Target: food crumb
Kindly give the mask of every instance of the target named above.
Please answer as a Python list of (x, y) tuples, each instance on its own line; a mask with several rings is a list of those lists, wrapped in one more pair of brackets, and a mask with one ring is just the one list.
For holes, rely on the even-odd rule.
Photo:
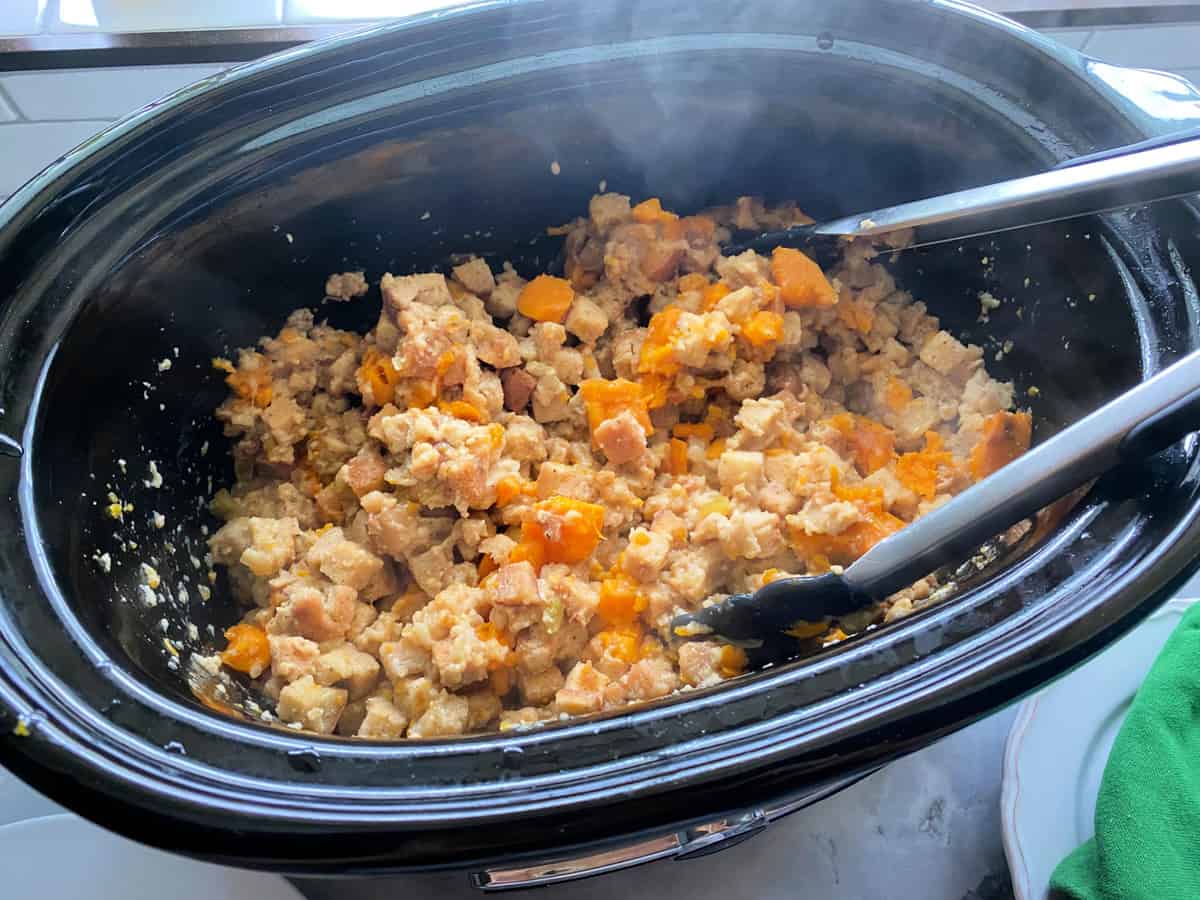
[(150, 477), (142, 482), (146, 485), (144, 486), (157, 489), (162, 487), (163, 479), (154, 460), (150, 460), (148, 466)]
[(285, 238), (289, 244), (294, 244), (294, 236), (289, 232), (285, 233)]
[(170, 358), (164, 358), (158, 362), (157, 368), (159, 372), (164, 372), (170, 370), (172, 366), (172, 362)]
[(995, 297), (990, 292), (984, 291), (979, 293), (978, 297), (980, 305), (980, 312), (977, 320), (986, 324), (990, 319), (989, 313), (1002, 305), (1002, 301)]
[(122, 458), (118, 458), (117, 463), (123, 475), (127, 472), (127, 461)]
[(137, 590), (140, 597), (145, 606), (152, 608), (158, 606), (158, 597), (148, 585), (144, 584), (138, 584)]
[(140, 569), (144, 583), (152, 589), (157, 589), (161, 583), (161, 579), (157, 570), (153, 567), (146, 563), (140, 563)]
[(431, 218), (431, 212), (427, 210), (419, 217), (421, 221), (425, 221)]
[(93, 555), (93, 558), (102, 571), (106, 573), (110, 573), (112, 568), (112, 561), (110, 553), (106, 552), (102, 554), (97, 553)]
[(16, 725), (13, 730), (13, 735), (20, 737), (29, 737), (31, 734), (28, 724), (24, 717), (20, 717), (18, 720)]
[(1036, 386), (1030, 386), (1026, 392), (1029, 397), (1034, 398), (1040, 395), (1040, 389)]
[(209, 448), (209, 443), (206, 439), (202, 444), (199, 452), (202, 457), (207, 455)]
[(179, 657), (179, 651), (172, 641), (168, 638), (163, 637), (163, 644), (166, 650), (174, 657)]
[(550, 163), (550, 170), (553, 175), (557, 176), (561, 174), (561, 167), (558, 161), (555, 160)]
[(151, 518), (154, 528), (161, 529), (165, 526), (166, 522), (165, 516), (157, 511), (153, 511)]
[(1096, 294), (1094, 293), (1088, 293), (1087, 296), (1087, 300), (1090, 302), (1094, 302), (1096, 298)]
[(211, 590), (206, 585), (200, 584), (197, 588), (200, 598), (204, 601), (208, 601), (211, 597)]
[(607, 190), (607, 182), (604, 178), (599, 182), (598, 186), (600, 193), (605, 193)]
[(1023, 286), (1026, 288), (1030, 287), (1031, 281), (1030, 277), (1026, 276), (1023, 282)]

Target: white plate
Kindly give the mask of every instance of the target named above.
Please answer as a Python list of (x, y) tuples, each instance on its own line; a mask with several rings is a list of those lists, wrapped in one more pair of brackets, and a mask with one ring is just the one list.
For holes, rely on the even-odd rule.
[(64, 809), (24, 784), (4, 768), (0, 767), (0, 827), (30, 819), (64, 813)]
[(1111, 748), (1135, 694), (1165, 642), (1185, 612), (1197, 599), (1174, 599), (1153, 614), (1135, 630), (1090, 661), (1022, 704), (1008, 737), (1004, 759), (1001, 811), (1004, 847), (1010, 870), (1016, 900), (1047, 900), (1051, 872), (1063, 858), (1093, 834), (1095, 805), (1102, 774)]
[(63, 814), (29, 820), (0, 827), (0, 892), (4, 897), (54, 900), (162, 900), (305, 900), (301, 895), (281, 877), (197, 862), (155, 850), (116, 836), (73, 815)]

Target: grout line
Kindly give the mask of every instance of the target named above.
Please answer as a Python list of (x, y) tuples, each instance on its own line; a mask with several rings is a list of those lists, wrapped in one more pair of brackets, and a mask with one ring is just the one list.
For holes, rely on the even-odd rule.
[(76, 118), (72, 119), (25, 119), (0, 123), (0, 130), (10, 126), (27, 125), (70, 124), (94, 124), (101, 127), (107, 126), (118, 120), (115, 118)]
[(16, 118), (8, 122), (0, 124), (13, 124), (28, 121), (24, 113), (5, 89), (2, 83), (0, 83), (0, 102), (4, 103), (14, 114)]

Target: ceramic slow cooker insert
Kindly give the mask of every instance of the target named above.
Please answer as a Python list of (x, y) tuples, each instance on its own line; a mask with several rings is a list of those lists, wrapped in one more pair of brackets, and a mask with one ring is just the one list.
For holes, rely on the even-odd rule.
[[(290, 51), (211, 78), (138, 113), (69, 154), (0, 206), (0, 759), (33, 785), (93, 820), (142, 841), (209, 859), (297, 872), (367, 872), (441, 866), (489, 868), (492, 887), (566, 877), (649, 858), (714, 850), (1023, 694), (1111, 642), (1161, 602), (1188, 574), (1197, 546), (1200, 479), (1193, 440), (1099, 483), (1065, 518), (940, 605), (806, 659), (645, 706), (528, 732), (388, 744), (313, 737), (221, 715), (198, 702), (162, 640), (159, 611), (124, 601), (137, 572), (93, 560), (110, 523), (98, 502), (119, 460), (155, 460), (164, 480), (153, 501), (180, 530), (147, 539), (142, 551), (169, 560), (167, 544), (202, 546), (207, 492), (230, 479), (227, 446), (211, 416), (225, 389), (207, 361), (275, 329), (335, 271), (363, 267), (371, 277), (443, 266), (449, 253), (480, 250), (531, 275), (554, 247), (534, 237), (579, 213), (599, 185), (688, 211), (745, 194), (800, 201), (813, 216), (833, 216), (1038, 171), (1066, 158), (1200, 123), (1200, 99), (1182, 80), (1097, 63), (1011, 23), (958, 3), (862, 0), (691, 5), (645, 0), (634, 3), (485, 2)], [(900, 280), (964, 339), (1013, 341), (1013, 351), (988, 367), (1029, 396), (1038, 434), (1045, 435), (1197, 346), (1199, 306), (1188, 267), (1200, 259), (1196, 206), (1182, 200), (1097, 219), (1039, 227), (976, 243), (903, 252), (892, 263)], [(221, 584), (190, 612), (201, 633), (238, 617)], [(978, 323), (978, 291), (1004, 296), (1025, 313)], [(367, 307), (329, 312), (335, 325), (366, 329)], [(169, 353), (171, 379), (150, 377)]]

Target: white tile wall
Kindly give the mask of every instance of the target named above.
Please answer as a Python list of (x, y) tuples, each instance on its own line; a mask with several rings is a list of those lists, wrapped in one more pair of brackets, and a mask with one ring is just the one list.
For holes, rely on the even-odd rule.
[(47, 30), (54, 32), (72, 31), (134, 32), (207, 28), (248, 27), (277, 24), (280, 20), (282, 0), (57, 0), (55, 14), (48, 17)]
[[(215, 66), (173, 66), (0, 74), (0, 198), (9, 193), (60, 154), (112, 121), (163, 95), (223, 68)], [(1175, 71), (1200, 85), (1200, 25), (1050, 30), (1050, 35), (1088, 54), (1119, 64)], [(289, 16), (306, 17), (304, 21), (362, 20), (392, 9), (400, 13), (443, 4), (443, 0), (287, 0)], [(91, 0), (88, 6), (108, 23), (135, 20), (110, 18), (154, 6), (157, 0)], [(196, 16), (213, 16), (228, 0), (190, 0), (188, 5)], [(0, 26), (14, 9), (24, 0), (0, 0)], [(64, 4), (89, 2), (85, 0), (51, 0), (48, 12), (61, 14)], [(258, 0), (231, 0), (244, 15)], [(1061, 7), (1064, 0), (1027, 0)], [(282, 15), (284, 0), (270, 0)], [(997, 0), (994, 7), (1026, 0)]]
[(1175, 26), (1097, 29), (1082, 49), (1088, 54), (1116, 64), (1169, 70), (1200, 67), (1200, 24), (1174, 25)]
[(1080, 51), (1086, 42), (1092, 37), (1093, 32), (1089, 29), (1049, 29), (1045, 32), (1060, 42)]
[(34, 33), (38, 31), (41, 25), (46, 0), (0, 0), (0, 35), (16, 35)]
[(0, 76), (0, 86), (24, 119), (35, 121), (86, 119), (116, 119), (170, 92), (222, 70), (224, 65), (203, 66), (165, 66), (152, 68), (120, 68), (12, 73)]
[[(0, 0), (0, 34), (27, 34), (45, 30), (56, 32), (93, 31), (145, 31), (268, 26), (281, 23), (300, 24), (359, 21), (391, 18), (448, 5), (462, 0)], [(975, 0), (982, 6), (995, 12), (1010, 13), (1052, 9), (1108, 8), (1153, 5), (1186, 5), (1194, 0)]]
[(462, 0), (285, 0), (283, 15), (287, 24), (313, 24), (346, 21), (362, 21), (400, 17), (453, 5)]
[(0, 125), (0, 157), (4, 163), (0, 167), (0, 196), (9, 194), (55, 159), (101, 130), (109, 123), (102, 120), (84, 120), (72, 122), (17, 122)]

